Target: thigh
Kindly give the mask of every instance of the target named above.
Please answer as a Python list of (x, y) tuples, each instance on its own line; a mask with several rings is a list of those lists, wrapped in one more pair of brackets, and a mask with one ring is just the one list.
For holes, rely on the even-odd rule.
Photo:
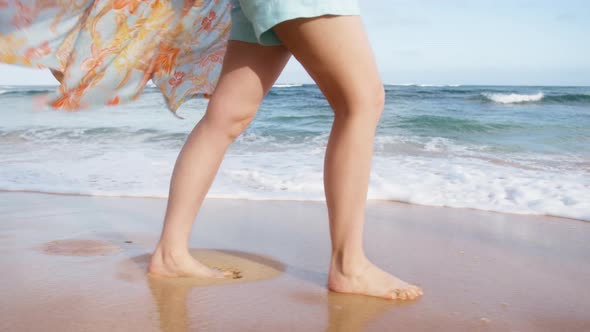
[(359, 108), (355, 106), (366, 106), (367, 101), (380, 101), (383, 97), (383, 87), (374, 57), (360, 16), (322, 16), (311, 18), (302, 18), (286, 21), (276, 25), (273, 29), (284, 45), (299, 61), (318, 85), (336, 112)]
[(284, 46), (264, 46), (253, 43), (229, 40), (227, 49), (219, 79), (210, 101), (206, 116), (210, 118), (246, 118), (254, 116), (262, 100), (277, 79), (290, 57), (290, 53)]

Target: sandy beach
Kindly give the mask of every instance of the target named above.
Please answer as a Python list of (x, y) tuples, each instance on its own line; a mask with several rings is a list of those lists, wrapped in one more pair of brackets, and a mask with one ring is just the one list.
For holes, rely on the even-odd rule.
[(189, 279), (173, 280), (148, 277), (145, 272), (150, 253), (158, 239), (166, 203), (165, 199), (94, 197), (11, 192), (0, 192), (0, 266), (3, 272), (0, 281), (0, 331), (427, 331), (589, 331), (590, 223), (569, 219), (495, 213), (472, 210), (428, 207), (383, 201), (369, 201), (367, 210), (366, 253), (375, 263), (424, 289), (425, 295), (415, 302), (400, 302), (331, 293), (326, 290), (329, 247), (327, 212), (323, 202), (287, 201), (255, 201), (231, 199), (207, 199), (198, 217), (191, 241), (192, 253), (210, 265), (240, 271), (236, 278), (212, 284)]

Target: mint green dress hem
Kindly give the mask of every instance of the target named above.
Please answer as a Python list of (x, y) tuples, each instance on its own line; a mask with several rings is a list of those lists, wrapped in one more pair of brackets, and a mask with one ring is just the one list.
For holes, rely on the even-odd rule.
[(231, 12), (232, 22), (232, 26), (229, 39), (253, 43), (270, 46), (275, 45), (282, 45), (281, 41), (272, 29), (276, 25), (282, 22), (298, 18), (306, 18), (317, 17), (327, 15), (360, 15), (360, 9), (357, 0), (232, 0), (233, 7)]

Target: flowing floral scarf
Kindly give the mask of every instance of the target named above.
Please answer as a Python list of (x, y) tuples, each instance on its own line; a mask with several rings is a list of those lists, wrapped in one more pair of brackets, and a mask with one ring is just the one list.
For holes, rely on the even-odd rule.
[(49, 68), (60, 83), (56, 92), (48, 98), (50, 106), (67, 110), (75, 110), (100, 105), (115, 105), (135, 100), (141, 95), (150, 78), (163, 94), (168, 107), (175, 115), (179, 106), (189, 98), (212, 93), (218, 78), (230, 27), (230, 3), (226, 0), (0, 0), (0, 62), (39, 68)]

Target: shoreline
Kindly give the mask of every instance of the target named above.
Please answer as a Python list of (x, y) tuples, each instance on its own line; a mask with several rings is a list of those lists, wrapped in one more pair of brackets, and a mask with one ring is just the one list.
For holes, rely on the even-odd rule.
[[(546, 217), (561, 219), (570, 221), (574, 221), (588, 223), (590, 220), (588, 220), (544, 214), (521, 213), (479, 209), (477, 208), (430, 205), (406, 202), (405, 201), (381, 199), (367, 199), (367, 202), (381, 202), (397, 204), (405, 204), (415, 206), (435, 208), (452, 209), (466, 210), (519, 216)], [(167, 197), (153, 196), (112, 195), (98, 194), (70, 193), (65, 193), (45, 191), (35, 190), (18, 190), (0, 189), (0, 194), (5, 193), (18, 193), (39, 194), (46, 195), (92, 197), (102, 198), (145, 199), (167, 200)], [(232, 200), (255, 201), (264, 201), (273, 202), (277, 201), (282, 202), (321, 202), (325, 204), (325, 199), (288, 199), (278, 198), (274, 199), (264, 198), (250, 198), (228, 197), (211, 197), (207, 196), (205, 200)]]

